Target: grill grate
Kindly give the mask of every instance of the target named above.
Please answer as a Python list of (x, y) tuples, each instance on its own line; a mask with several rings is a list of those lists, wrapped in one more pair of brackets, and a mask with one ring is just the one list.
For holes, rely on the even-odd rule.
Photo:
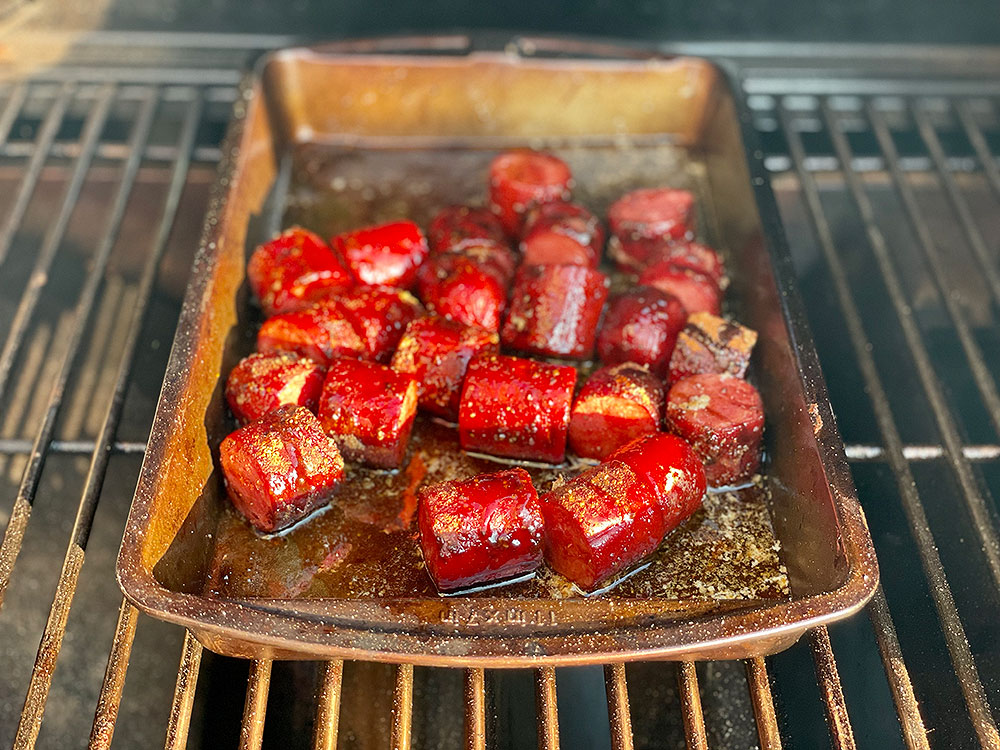
[(0, 600), (6, 674), (0, 678), (0, 741), (19, 748), (79, 746), (89, 730), (90, 747), (187, 746), (438, 747), (587, 747), (815, 747), (820, 745), (897, 747), (1000, 748), (994, 706), (1000, 704), (1000, 657), (994, 614), (1000, 601), (1000, 549), (996, 501), (1000, 479), (1000, 398), (994, 373), (1000, 371), (1000, 255), (992, 239), (1000, 233), (1000, 101), (990, 98), (997, 81), (937, 82), (933, 91), (911, 81), (795, 79), (761, 76), (746, 82), (839, 421), (882, 563), (883, 582), (864, 618), (821, 629), (785, 653), (744, 663), (607, 665), (604, 670), (540, 668), (533, 673), (441, 670), (335, 661), (323, 664), (244, 663), (207, 654), (189, 634), (146, 618), (121, 599), (110, 576), (207, 194), (235, 87), (227, 71), (113, 71), (78, 78), (61, 69), (0, 89), (0, 498)]

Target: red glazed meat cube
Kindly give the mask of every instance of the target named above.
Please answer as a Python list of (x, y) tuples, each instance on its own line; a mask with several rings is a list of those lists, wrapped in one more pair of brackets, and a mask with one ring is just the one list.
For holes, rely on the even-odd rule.
[(608, 461), (547, 493), (541, 499), (545, 530), (545, 557), (550, 566), (585, 590), (591, 590), (633, 566), (654, 551), (667, 533), (675, 528), (701, 505), (705, 489), (705, 478), (700, 462), (689, 446), (674, 436), (659, 434), (635, 440), (612, 455)]
[(353, 285), (353, 279), (336, 254), (319, 235), (294, 226), (272, 240), (256, 248), (248, 263), (247, 276), (250, 286), (267, 317), (302, 307), (322, 294), (342, 290)]
[(569, 199), (572, 176), (569, 168), (563, 161), (552, 155), (526, 149), (504, 152), (491, 161), (489, 183), (490, 209), (499, 219), (508, 235), (517, 236), (520, 231), (524, 215), (534, 207), (543, 203)]
[(638, 280), (640, 285), (652, 286), (677, 297), (689, 315), (698, 312), (708, 312), (718, 316), (721, 310), (721, 291), (712, 279), (700, 273), (664, 262), (656, 264), (641, 273)]
[(513, 349), (542, 355), (586, 359), (593, 354), (601, 314), (608, 291), (608, 280), (602, 273), (583, 266), (559, 265), (555, 266), (522, 266), (516, 275), (511, 297), (509, 314), (501, 333), (503, 344)]
[(490, 242), (505, 245), (507, 240), (503, 227), (498, 218), (488, 209), (457, 205), (452, 205), (445, 208), (438, 212), (429, 224), (428, 232), (431, 254), (437, 254), (447, 252), (461, 252), (468, 247)]
[(756, 331), (708, 313), (696, 313), (688, 317), (687, 323), (677, 339), (677, 343), (670, 361), (669, 380), (673, 383), (692, 375), (708, 373), (728, 374), (741, 378), (745, 375), (757, 337)]
[(418, 287), (419, 294), (429, 310), (441, 316), (469, 325), (475, 325), (491, 331), (498, 331), (507, 300), (505, 285), (491, 273), (483, 269), (473, 260), (461, 254), (447, 253), (436, 257), (423, 267), (419, 276)]
[(676, 297), (653, 287), (639, 286), (615, 297), (610, 303), (600, 330), (597, 346), (600, 359), (607, 364), (633, 362), (649, 366), (653, 373), (661, 377), (665, 374), (679, 333), (683, 329), (687, 316), (682, 304)]
[(600, 369), (590, 376), (577, 396), (572, 409), (569, 431), (569, 446), (580, 457), (603, 459), (620, 447), (638, 437), (658, 432), (663, 409), (664, 391), (662, 382), (643, 367), (630, 362)]
[(335, 441), (346, 459), (381, 468), (397, 468), (402, 462), (412, 429), (417, 403), (417, 382), (410, 374), (396, 372), (389, 367), (375, 363), (357, 360), (341, 359), (332, 363), (325, 379), (319, 405), (318, 416), (323, 428)]
[(283, 406), (238, 429), (223, 440), (220, 447), (220, 462), (229, 496), (235, 507), (261, 532), (273, 532), (291, 525), (330, 500), (343, 474), (344, 463), (335, 443), (325, 435), (317, 419), (308, 409), (298, 406)]
[(460, 404), (459, 417), (460, 442), (463, 449), (507, 457), (558, 463), (564, 460), (569, 419), (577, 372), (573, 367), (553, 365), (515, 357), (486, 355), (472, 359), (467, 371)]
[(499, 354), (499, 338), (497, 334), (476, 326), (471, 326), (436, 316), (426, 316), (409, 323), (392, 360), (392, 369), (413, 375), (418, 381), (418, 405), (427, 411), (452, 420), (457, 420), (462, 387), (469, 361), (476, 354)]
[(692, 446), (674, 435), (660, 432), (634, 441), (612, 454), (609, 460), (618, 460), (630, 466), (636, 474), (643, 477), (648, 481), (663, 518), (666, 532), (672, 530), (691, 515), (701, 506), (706, 490), (706, 471), (702, 460)]
[(226, 399), (234, 415), (240, 423), (250, 422), (281, 406), (298, 404), (315, 412), (325, 373), (323, 367), (313, 360), (290, 353), (254, 353), (243, 359), (231, 371), (226, 383), (225, 392)]
[(669, 428), (690, 443), (704, 462), (708, 483), (713, 486), (727, 486), (750, 480), (759, 467), (764, 418), (762, 401), (756, 389), (744, 380), (727, 375), (714, 373), (690, 376), (673, 385), (668, 394), (666, 410), (666, 421)]
[(361, 287), (344, 294), (337, 300), (347, 312), (356, 330), (365, 342), (368, 358), (381, 362), (389, 361), (407, 325), (421, 314), (422, 308), (417, 299), (408, 292), (396, 289), (369, 287)]
[[(457, 254), (473, 261), (481, 270), (494, 276), (504, 289), (508, 288), (514, 276), (520, 260), (517, 254), (509, 245), (491, 242), (482, 242), (478, 244), (469, 244)], [(441, 261), (453, 254), (437, 255), (436, 260)]]
[(599, 265), (604, 245), (604, 230), (598, 218), (581, 205), (559, 201), (540, 205), (527, 215), (520, 245), (524, 265), (558, 264), (579, 265), (595, 268)]
[(634, 240), (622, 242), (614, 238), (609, 245), (609, 253), (621, 270), (628, 271), (640, 271), (657, 264), (662, 264), (698, 272), (712, 279), (720, 289), (725, 289), (729, 282), (722, 259), (716, 251), (706, 245), (693, 242), (676, 242), (659, 238)]
[(419, 489), (418, 519), (423, 555), (428, 572), (439, 590), (448, 591), (502, 581), (534, 571), (541, 561), (542, 519), (537, 495), (528, 473), (520, 467), (499, 472), (480, 474), (469, 479), (444, 482)]
[(362, 228), (339, 235), (333, 239), (333, 244), (345, 260), (355, 278), (362, 284), (390, 286), (409, 288), (415, 282), (417, 270), (429, 254), (427, 241), (420, 229), (411, 221), (399, 221), (376, 226)]
[(625, 243), (631, 240), (662, 238), (676, 240), (689, 239), (693, 234), (694, 198), (690, 191), (670, 188), (645, 188), (626, 193), (608, 208), (608, 220), (612, 233)]
[(338, 301), (328, 300), (302, 309), (274, 316), (263, 323), (257, 335), (257, 350), (262, 353), (293, 352), (312, 359), (325, 366), (336, 357), (366, 357), (369, 353), (368, 345), (358, 333), (348, 312)]

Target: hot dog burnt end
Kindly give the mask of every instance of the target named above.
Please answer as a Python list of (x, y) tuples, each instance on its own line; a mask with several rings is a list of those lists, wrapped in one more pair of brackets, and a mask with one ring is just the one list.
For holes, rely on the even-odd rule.
[(524, 469), (515, 469), (481, 474), (469, 479), (444, 482), (424, 487), (419, 492), (418, 522), (423, 556), (429, 574), (439, 590), (448, 591), (501, 581), (534, 571), (541, 562), (542, 520), (537, 494), (529, 475)]

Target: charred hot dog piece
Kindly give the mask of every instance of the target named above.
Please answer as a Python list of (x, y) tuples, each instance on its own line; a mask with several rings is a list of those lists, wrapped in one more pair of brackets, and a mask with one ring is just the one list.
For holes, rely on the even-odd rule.
[(553, 365), (510, 356), (478, 356), (470, 361), (461, 398), (459, 414), (459, 432), (462, 449), (506, 457), (557, 463), (564, 461), (569, 420), (576, 375), (574, 367)]
[(599, 265), (605, 238), (604, 230), (598, 218), (584, 207), (578, 204), (559, 201), (540, 205), (528, 212), (520, 242), (522, 261), (525, 265), (551, 265), (556, 264), (579, 265), (595, 268)]
[(519, 468), (476, 476), (469, 479), (444, 482), (419, 489), (418, 519), (423, 555), (428, 572), (439, 590), (447, 591), (506, 580), (535, 570), (541, 561), (542, 519), (536, 491), (527, 472)]
[(429, 251), (427, 240), (417, 225), (411, 221), (398, 221), (376, 226), (366, 227), (341, 234), (333, 238), (334, 246), (346, 262), (353, 275), (361, 284), (391, 286), (407, 289), (415, 283), (417, 270), (426, 258)]
[(678, 338), (669, 366), (669, 379), (672, 384), (692, 375), (708, 373), (728, 374), (741, 378), (745, 375), (757, 337), (756, 331), (708, 313), (695, 313), (689, 317)]
[(717, 315), (721, 312), (721, 291), (712, 279), (698, 272), (676, 266), (668, 262), (654, 264), (642, 272), (638, 280), (640, 285), (652, 286), (676, 297), (688, 313), (707, 312)]
[(708, 483), (713, 486), (727, 486), (750, 480), (759, 467), (764, 418), (762, 401), (756, 389), (744, 380), (727, 375), (713, 373), (697, 375), (686, 378), (673, 385), (668, 393), (666, 409), (666, 423), (671, 430), (689, 442), (704, 462)]
[(288, 405), (303, 406), (315, 412), (325, 373), (323, 367), (313, 360), (290, 353), (275, 353), (271, 354), (253, 353), (239, 362), (230, 373), (226, 383), (225, 392), (226, 399), (234, 415), (241, 424), (252, 421), (281, 406)]
[(363, 358), (369, 356), (369, 346), (356, 329), (349, 312), (337, 300), (327, 300), (296, 311), (281, 314), (270, 318), (262, 324), (257, 337), (257, 350), (263, 353), (290, 352), (311, 358), (325, 367), (337, 357), (350, 357)]
[(408, 326), (392, 359), (392, 369), (413, 375), (418, 381), (418, 403), (421, 408), (431, 413), (453, 420), (457, 420), (462, 386), (470, 359), (477, 354), (499, 354), (499, 338), (497, 334), (476, 326), (470, 326), (437, 316), (426, 316), (412, 321)]
[(569, 446), (578, 456), (603, 460), (617, 449), (638, 437), (658, 432), (663, 410), (664, 392), (662, 381), (645, 368), (631, 362), (599, 369), (590, 376), (577, 396), (572, 409), (569, 431)]
[(611, 231), (623, 243), (644, 239), (666, 239), (676, 241), (686, 240), (693, 236), (694, 198), (690, 191), (670, 188), (643, 188), (626, 193), (608, 208), (608, 219)]
[(617, 240), (609, 245), (609, 253), (621, 270), (640, 272), (649, 267), (660, 264), (691, 270), (709, 277), (722, 291), (728, 286), (729, 280), (720, 255), (713, 248), (700, 243), (683, 241), (679, 242), (662, 238), (642, 239), (623, 242)]
[(509, 314), (501, 333), (503, 344), (515, 350), (548, 356), (588, 359), (593, 353), (601, 314), (608, 291), (608, 279), (602, 273), (583, 266), (561, 265), (543, 265), (539, 266), (522, 266), (517, 273), (511, 295)]
[(660, 434), (636, 440), (617, 452), (607, 461), (542, 496), (541, 500), (545, 529), (545, 557), (550, 566), (585, 590), (591, 590), (632, 567), (653, 552), (667, 534), (700, 507), (706, 484), (700, 463), (689, 447), (674, 436)]
[(497, 276), (484, 269), (473, 259), (458, 253), (447, 253), (434, 258), (421, 269), (418, 280), (419, 295), (431, 312), (467, 325), (475, 325), (491, 331), (498, 331), (507, 301), (506, 284), (498, 280)]
[(502, 245), (506, 245), (506, 237), (504, 229), (498, 218), (489, 209), (458, 205), (453, 205), (444, 208), (435, 215), (428, 227), (428, 236), (432, 255), (447, 252), (461, 252), (470, 247), (490, 242)]
[(321, 295), (346, 289), (354, 284), (352, 277), (332, 248), (318, 235), (294, 226), (272, 240), (256, 248), (248, 263), (247, 270), (248, 283), (260, 303), (265, 315), (269, 317), (306, 306)]
[(417, 405), (417, 382), (410, 374), (396, 372), (387, 366), (365, 361), (342, 359), (332, 363), (328, 370), (319, 403), (318, 416), (324, 430), (336, 443), (346, 459), (381, 468), (397, 468), (403, 460), (411, 432)]
[(537, 205), (550, 202), (569, 199), (572, 176), (569, 167), (561, 160), (550, 154), (525, 149), (503, 152), (490, 163), (489, 192), (490, 209), (499, 219), (508, 235), (514, 237), (519, 234), (525, 214)]
[(422, 313), (422, 307), (416, 298), (408, 292), (397, 289), (370, 287), (360, 287), (338, 296), (338, 301), (347, 312), (356, 330), (365, 343), (368, 358), (381, 362), (389, 361), (407, 325)]
[(652, 372), (661, 377), (665, 375), (679, 333), (683, 328), (687, 319), (686, 311), (680, 301), (671, 294), (649, 286), (640, 286), (616, 296), (611, 300), (600, 331), (597, 347), (600, 358), (606, 364), (633, 362), (649, 366)]
[(316, 417), (306, 408), (299, 406), (283, 406), (238, 429), (223, 440), (220, 447), (220, 459), (228, 494), (235, 507), (261, 532), (273, 532), (291, 525), (330, 500), (343, 474), (344, 463), (335, 443), (325, 435)]

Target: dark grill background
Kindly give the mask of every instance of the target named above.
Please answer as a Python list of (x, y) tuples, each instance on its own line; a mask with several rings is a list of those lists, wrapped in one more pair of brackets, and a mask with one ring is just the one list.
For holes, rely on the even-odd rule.
[[(994, 707), (1000, 705), (1000, 558), (996, 500), (1000, 492), (1000, 325), (1000, 256), (996, 239), (1000, 230), (1000, 53), (951, 49), (674, 45), (674, 50), (736, 56), (770, 169), (834, 405), (881, 562), (884, 588), (866, 614), (814, 634), (783, 654), (750, 663), (654, 664), (556, 671), (552, 672), (469, 672), (350, 663), (339, 665), (246, 663), (205, 653), (181, 630), (121, 608), (114, 563), (241, 68), (259, 47), (288, 43), (284, 38), (101, 36), (73, 48), (65, 62), (0, 88), (0, 520), (7, 530), (0, 556), (0, 586), (6, 584), (0, 617), (0, 744), (31, 747), (43, 709), (38, 747), (86, 746), (97, 713), (94, 745), (123, 747), (176, 746), (312, 747), (318, 717), (338, 717), (339, 747), (463, 747), (466, 727), (482, 722), (488, 748), (551, 746), (556, 719), (563, 748), (773, 747), (999, 747)], [(120, 64), (131, 55), (152, 65)]]

